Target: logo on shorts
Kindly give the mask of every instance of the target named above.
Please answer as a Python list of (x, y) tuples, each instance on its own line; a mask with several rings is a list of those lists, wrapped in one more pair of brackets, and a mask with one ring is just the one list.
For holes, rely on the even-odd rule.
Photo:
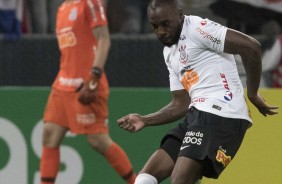
[(76, 114), (76, 119), (78, 123), (85, 124), (91, 124), (96, 122), (96, 118), (95, 114), (91, 113), (89, 114)]
[(231, 160), (231, 156), (227, 156), (226, 154), (226, 150), (221, 149), (221, 147), (220, 147), (217, 152), (216, 160), (221, 163), (222, 163), (225, 168), (229, 163), (230, 163), (232, 159)]
[[(187, 132), (186, 133), (186, 134), (183, 140), (183, 144), (190, 144), (201, 145), (202, 143), (202, 139), (203, 141), (204, 134), (199, 131), (200, 132), (189, 131)], [(184, 150), (185, 145), (183, 148)]]
[(180, 150), (182, 150), (190, 146), (191, 145), (186, 145), (188, 146), (182, 146), (181, 145)]

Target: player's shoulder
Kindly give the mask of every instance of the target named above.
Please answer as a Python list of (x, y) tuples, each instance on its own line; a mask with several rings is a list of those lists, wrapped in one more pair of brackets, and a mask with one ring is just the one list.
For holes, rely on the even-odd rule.
[(190, 16), (185, 16), (184, 20), (183, 27), (184, 32), (191, 32), (189, 33), (193, 32), (193, 30), (199, 26), (204, 19), (198, 16), (192, 15), (188, 15)]
[(213, 22), (213, 21), (207, 18), (203, 18), (199, 16), (193, 15), (188, 15), (190, 16), (185, 16), (184, 24), (186, 24), (183, 26), (192, 27), (204, 26), (206, 25)]

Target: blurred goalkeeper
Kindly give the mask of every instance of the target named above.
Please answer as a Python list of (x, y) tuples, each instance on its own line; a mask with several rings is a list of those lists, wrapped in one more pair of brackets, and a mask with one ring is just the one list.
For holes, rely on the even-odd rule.
[(61, 54), (60, 63), (60, 70), (53, 84), (46, 107), (44, 116), (43, 148), (40, 166), (41, 178), (41, 184), (54, 184), (59, 168), (60, 158), (59, 147), (67, 131), (78, 134), (85, 134), (91, 147), (105, 157), (110, 164), (121, 177), (129, 184), (134, 183), (136, 175), (133, 171), (132, 166), (128, 157), (121, 147), (112, 140), (109, 135), (108, 118), (108, 107), (107, 105), (109, 92), (109, 88), (104, 68), (110, 46), (110, 38), (108, 28), (108, 24), (103, 0), (65, 0), (59, 8), (57, 14), (56, 33)]

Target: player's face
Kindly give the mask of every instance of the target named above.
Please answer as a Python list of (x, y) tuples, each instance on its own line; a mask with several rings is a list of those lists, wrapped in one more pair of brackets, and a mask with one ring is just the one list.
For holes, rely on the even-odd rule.
[(158, 7), (155, 10), (149, 7), (147, 12), (148, 14), (148, 19), (154, 29), (155, 32), (158, 38), (165, 46), (169, 46), (169, 47), (177, 43), (179, 39), (179, 38), (182, 28), (184, 16), (181, 11), (177, 9), (174, 7), (168, 5), (165, 5)]

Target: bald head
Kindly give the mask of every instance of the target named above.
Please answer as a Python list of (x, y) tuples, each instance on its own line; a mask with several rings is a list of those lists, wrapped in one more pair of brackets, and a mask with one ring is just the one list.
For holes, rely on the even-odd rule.
[(158, 7), (165, 6), (171, 6), (177, 9), (181, 8), (179, 7), (179, 3), (178, 0), (150, 0), (149, 5), (148, 3), (148, 8), (150, 8), (154, 10), (155, 9)]
[(177, 43), (179, 37), (181, 32), (184, 18), (184, 16), (178, 2), (178, 0), (150, 0), (147, 11), (148, 19), (154, 30), (157, 36), (162, 43), (167, 46), (170, 46), (176, 43)]

